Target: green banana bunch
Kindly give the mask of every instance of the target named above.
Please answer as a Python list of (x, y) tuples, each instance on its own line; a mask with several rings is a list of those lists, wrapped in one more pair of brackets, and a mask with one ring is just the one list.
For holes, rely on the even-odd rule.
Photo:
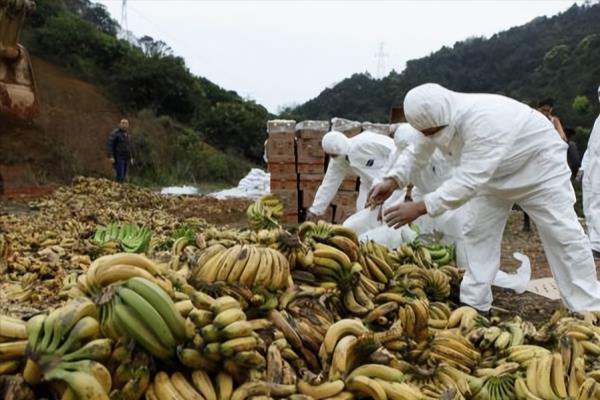
[(174, 357), (176, 347), (184, 341), (186, 336), (185, 327), (185, 321), (176, 308), (174, 303), (164, 290), (152, 282), (143, 278), (135, 277), (128, 280), (116, 287), (112, 298), (102, 306), (101, 312), (102, 316), (102, 329), (106, 335), (116, 340), (123, 336), (130, 338), (160, 360), (166, 360)]
[(110, 224), (106, 227), (101, 227), (97, 229), (93, 240), (99, 244), (103, 244), (110, 241), (117, 241), (124, 251), (134, 253), (140, 253), (144, 252), (148, 249), (152, 235), (152, 231), (146, 226), (141, 227), (141, 228), (134, 224), (125, 224), (121, 225), (115, 224)]

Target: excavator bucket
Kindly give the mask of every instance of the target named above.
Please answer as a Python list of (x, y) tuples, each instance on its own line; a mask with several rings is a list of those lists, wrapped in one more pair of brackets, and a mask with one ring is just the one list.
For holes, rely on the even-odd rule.
[(30, 120), (39, 113), (39, 101), (29, 55), (24, 47), (17, 44), (26, 14), (35, 6), (31, 0), (0, 0), (0, 114), (22, 120)]
[(0, 59), (0, 114), (4, 114), (19, 119), (31, 119), (39, 113), (39, 101), (32, 69), (30, 59), (27, 53), (23, 47), (19, 46), (21, 53), (20, 57), (15, 61), (10, 62), (5, 59)]

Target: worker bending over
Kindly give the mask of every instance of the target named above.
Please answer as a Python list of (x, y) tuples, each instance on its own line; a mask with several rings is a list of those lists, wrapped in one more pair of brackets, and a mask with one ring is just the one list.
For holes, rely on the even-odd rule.
[(491, 286), (499, 266), (502, 235), (512, 204), (518, 204), (536, 223), (550, 267), (565, 305), (572, 311), (600, 310), (600, 288), (590, 246), (573, 208), (575, 197), (566, 160), (566, 143), (557, 135), (551, 122), (540, 113), (523, 104), (504, 96), (488, 94), (469, 94), (454, 92), (436, 84), (424, 84), (413, 89), (405, 97), (404, 108), (407, 121), (425, 136), (412, 150), (404, 152), (394, 169), (383, 181), (372, 189), (369, 199), (369, 205), (379, 204), (398, 188), (405, 186), (415, 172), (425, 167), (436, 148), (442, 151), (455, 167), (452, 176), (433, 192), (425, 195), (422, 201), (411, 203), (398, 203), (384, 210), (384, 219), (389, 226), (399, 227), (425, 214), (435, 217), (470, 202), (463, 228), (465, 249), (468, 261), (460, 292), (461, 301), (485, 312), (491, 308), (492, 300)]
[(330, 158), (326, 173), (320, 186), (317, 191), (312, 206), (308, 209), (307, 219), (314, 219), (324, 214), (333, 199), (346, 176), (358, 176), (360, 180), (360, 188), (356, 205), (357, 211), (364, 208), (369, 190), (376, 179), (384, 174), (383, 168), (395, 147), (393, 139), (389, 137), (369, 131), (365, 131), (352, 138), (346, 137), (342, 132), (332, 131), (324, 135), (322, 142), (323, 150)]

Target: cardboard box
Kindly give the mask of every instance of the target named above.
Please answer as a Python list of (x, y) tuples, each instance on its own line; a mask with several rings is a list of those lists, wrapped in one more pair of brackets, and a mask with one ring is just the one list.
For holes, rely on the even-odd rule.
[(274, 179), (271, 176), (270, 184), (270, 188), (272, 193), (283, 190), (285, 191), (290, 190), (294, 190), (294, 191), (298, 190), (298, 183), (297, 179)]
[(298, 191), (294, 189), (295, 190), (271, 190), (271, 193), (279, 198), (282, 202), (284, 206), (287, 213), (298, 213), (299, 205), (299, 200)]
[(332, 203), (339, 207), (346, 208), (350, 208), (355, 209), (356, 205), (356, 201), (358, 197), (358, 192), (354, 191), (347, 191), (339, 190), (336, 195)]
[(298, 186), (300, 190), (309, 190), (316, 191), (322, 182), (324, 174), (308, 174), (306, 175), (299, 175), (299, 179)]
[(296, 179), (297, 177), (296, 168), (296, 164), (293, 162), (268, 162), (268, 170), (271, 176), (271, 179)]
[(312, 175), (317, 174), (324, 174), (326, 167), (324, 162), (298, 162), (296, 165), (296, 169), (297, 173), (301, 175), (308, 174)]
[(296, 136), (300, 137), (304, 137), (314, 134), (322, 136), (330, 130), (330, 124), (328, 121), (324, 121), (306, 120), (307, 121), (302, 121), (296, 124), (295, 128)]
[(295, 163), (296, 159), (296, 150), (295, 135), (292, 133), (278, 133), (276, 134), (270, 134), (267, 143), (267, 156), (268, 162), (282, 162)]
[(351, 137), (355, 136), (361, 132), (362, 132), (362, 126), (361, 122), (355, 121), (350, 120), (342, 118), (334, 117), (331, 121), (331, 130), (339, 131), (345, 134), (346, 136)]
[(405, 118), (403, 106), (395, 106), (390, 109), (389, 123), (391, 124), (398, 123), (402, 123), (406, 122), (406, 118)]
[(304, 164), (318, 164), (325, 165), (325, 154), (322, 148), (321, 143), (322, 136), (316, 137), (299, 137), (296, 139), (297, 153), (297, 162)]
[(290, 133), (295, 134), (296, 121), (292, 120), (271, 120), (267, 122), (267, 132), (269, 135), (274, 134), (282, 134)]
[(355, 213), (356, 211), (355, 207), (350, 207), (352, 208), (336, 206), (335, 207), (334, 223), (339, 224), (343, 224), (344, 221), (349, 217)]
[(346, 177), (348, 178), (344, 179), (339, 189), (339, 190), (346, 191), (357, 191), (358, 189), (358, 178), (356, 177)]
[(388, 136), (389, 136), (394, 133), (390, 133), (390, 125), (388, 124), (375, 123), (367, 122), (363, 122), (362, 126), (363, 130), (364, 131), (368, 130), (373, 132), (382, 134)]
[(294, 213), (292, 214), (286, 214), (283, 219), (285, 224), (297, 224), (300, 222), (298, 213)]
[(300, 193), (301, 193), (300, 200), (301, 198), (300, 207), (303, 208), (307, 208), (311, 206), (314, 200), (315, 194), (316, 194), (316, 190), (312, 190), (308, 189), (306, 190), (301, 190)]

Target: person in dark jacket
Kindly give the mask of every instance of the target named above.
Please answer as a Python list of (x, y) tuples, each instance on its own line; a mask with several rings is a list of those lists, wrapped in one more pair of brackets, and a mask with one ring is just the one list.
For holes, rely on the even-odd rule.
[(567, 154), (567, 162), (572, 173), (572, 179), (575, 179), (579, 170), (581, 166), (581, 157), (577, 147), (577, 145), (573, 139), (575, 135), (575, 131), (570, 128), (565, 128), (565, 132), (567, 140), (568, 145)]
[(134, 161), (133, 155), (134, 155), (133, 149), (128, 132), (129, 123), (127, 119), (122, 119), (120, 122), (120, 126), (110, 134), (107, 145), (107, 156), (114, 166), (116, 173), (116, 182), (123, 183), (126, 177), (129, 164), (133, 165)]

